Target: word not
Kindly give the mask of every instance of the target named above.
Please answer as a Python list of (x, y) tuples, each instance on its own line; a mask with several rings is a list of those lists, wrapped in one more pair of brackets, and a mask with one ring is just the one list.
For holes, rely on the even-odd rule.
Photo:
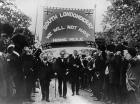
[(77, 26), (69, 25), (67, 25), (67, 29), (71, 29), (76, 30), (77, 28)]

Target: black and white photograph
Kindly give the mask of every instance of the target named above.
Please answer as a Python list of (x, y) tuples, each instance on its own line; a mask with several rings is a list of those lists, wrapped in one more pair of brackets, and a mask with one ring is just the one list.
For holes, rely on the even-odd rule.
[(0, 0), (0, 104), (140, 104), (140, 0)]

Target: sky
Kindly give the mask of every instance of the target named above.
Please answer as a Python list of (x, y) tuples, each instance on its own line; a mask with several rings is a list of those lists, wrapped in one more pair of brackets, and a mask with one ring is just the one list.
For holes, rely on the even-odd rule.
[[(101, 23), (103, 19), (103, 15), (107, 9), (107, 8), (110, 4), (110, 2), (106, 0), (14, 0), (16, 3), (19, 9), (21, 9), (24, 13), (30, 17), (31, 17), (32, 21), (30, 28), (30, 30), (34, 32), (36, 31), (37, 34), (41, 34), (41, 30), (42, 22), (43, 18), (42, 9), (43, 6), (54, 7), (71, 8), (75, 8), (90, 9), (94, 9), (94, 5), (96, 4), (96, 18), (95, 31), (100, 32), (98, 31), (102, 31), (103, 28), (102, 27)], [(35, 27), (35, 26), (37, 22), (37, 27)]]

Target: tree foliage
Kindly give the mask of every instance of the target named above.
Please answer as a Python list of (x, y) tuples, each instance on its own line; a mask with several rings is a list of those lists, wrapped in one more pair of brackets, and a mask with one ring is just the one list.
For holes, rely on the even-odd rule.
[[(0, 45), (3, 50), (2, 51), (6, 49), (6, 48), (10, 43), (14, 43), (16, 47), (18, 53), (19, 51), (19, 54), (24, 47), (25, 46), (30, 46), (34, 44), (34, 38), (35, 38), (33, 34), (32, 34), (28, 28), (30, 25), (31, 19), (26, 15), (19, 9), (18, 8), (11, 0), (0, 0), (0, 36), (2, 32), (4, 34), (5, 34), (6, 38), (5, 40), (1, 39), (1, 36), (0, 39)], [(5, 41), (6, 40), (8, 41)]]
[(134, 40), (138, 41), (139, 38), (140, 40), (140, 34), (139, 36), (140, 32), (140, 1), (138, 0), (108, 0), (111, 2), (111, 6), (108, 7), (108, 10), (107, 10), (105, 15), (104, 16), (103, 22), (104, 28), (104, 32), (108, 34), (105, 35), (108, 37), (110, 37), (116, 40), (121, 39), (127, 40), (128, 41), (133, 39)]
[(15, 3), (9, 0), (2, 0), (4, 1), (0, 0), (0, 21), (3, 23), (7, 23), (14, 27), (14, 28), (19, 27), (29, 27), (30, 25), (31, 19), (26, 15), (22, 12), (21, 12), (20, 8), (19, 10)]
[[(17, 41), (17, 43), (21, 43), (28, 46), (33, 45), (35, 42), (35, 35), (33, 35), (29, 29), (25, 28), (17, 28), (14, 33), (13, 37), (11, 38), (17, 37), (15, 41)], [(19, 35), (20, 35), (20, 36), (19, 37)], [(20, 40), (20, 38), (21, 38), (21, 39)], [(23, 38), (25, 39), (22, 39)]]

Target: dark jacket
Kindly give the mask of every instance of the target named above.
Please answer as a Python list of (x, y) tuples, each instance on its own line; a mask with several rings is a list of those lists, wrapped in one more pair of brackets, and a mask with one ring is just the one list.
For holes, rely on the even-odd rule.
[(16, 76), (22, 77), (20, 76), (23, 76), (22, 64), (21, 57), (14, 53), (12, 53), (8, 55), (7, 58), (8, 72), (10, 72), (13, 76), (17, 77)]
[(22, 65), (25, 76), (28, 77), (32, 75), (33, 75), (33, 64), (34, 60), (33, 55), (29, 55), (23, 54), (22, 57)]
[(56, 67), (57, 65), (56, 70), (56, 71), (58, 74), (59, 75), (65, 75), (67, 73), (68, 65), (67, 58), (64, 58), (58, 57), (56, 61)]
[(112, 56), (112, 57), (109, 62), (109, 73), (110, 79), (110, 83), (114, 84), (118, 84), (116, 85), (120, 84), (120, 76), (121, 78), (120, 74), (122, 66), (122, 57), (119, 55), (116, 55)]
[(46, 64), (42, 62), (41, 65), (41, 69), (39, 71), (39, 79), (41, 80), (45, 80), (50, 81), (52, 77), (53, 73), (52, 67), (52, 63), (48, 62)]
[(34, 75), (35, 80), (36, 79), (40, 76), (38, 74), (40, 69), (42, 68), (42, 62), (40, 58), (41, 57), (35, 56), (34, 57), (33, 65)]
[(130, 61), (131, 69), (133, 73), (135, 73), (137, 79), (140, 80), (140, 59), (136, 58), (131, 60)]
[(75, 59), (74, 56), (72, 56), (69, 60), (69, 65), (70, 73), (75, 76), (79, 76), (81, 72), (82, 67), (80, 57), (78, 55)]
[(99, 72), (100, 73), (104, 73), (105, 72), (106, 64), (106, 54), (101, 53), (103, 54), (99, 55), (96, 56), (95, 65), (95, 71)]
[(85, 73), (88, 73), (89, 72), (88, 65), (88, 60), (84, 59), (80, 61), (82, 62), (81, 63), (83, 68), (82, 67), (83, 71), (81, 72)]

